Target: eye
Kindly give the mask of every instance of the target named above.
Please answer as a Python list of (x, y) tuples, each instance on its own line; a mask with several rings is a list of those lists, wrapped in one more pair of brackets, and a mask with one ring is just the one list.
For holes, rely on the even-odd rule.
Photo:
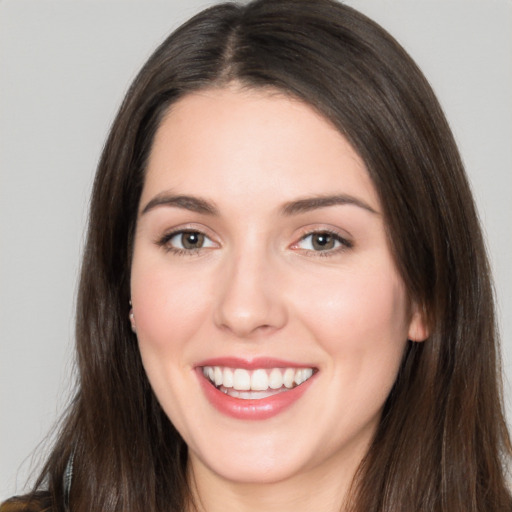
[(167, 248), (167, 249), (172, 251), (187, 252), (195, 251), (200, 249), (217, 246), (214, 242), (203, 233), (199, 231), (189, 230), (176, 231), (165, 236), (159, 243)]
[(348, 248), (352, 247), (352, 243), (335, 233), (326, 231), (320, 231), (308, 234), (299, 240), (295, 247), (300, 249), (317, 252), (327, 252), (336, 251), (337, 249)]

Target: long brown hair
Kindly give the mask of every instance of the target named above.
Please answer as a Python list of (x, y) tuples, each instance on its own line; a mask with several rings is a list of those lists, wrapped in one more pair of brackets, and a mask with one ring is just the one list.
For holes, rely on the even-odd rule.
[[(157, 402), (143, 370), (136, 341), (128, 322), (130, 265), (136, 214), (153, 137), (165, 112), (173, 102), (194, 90), (236, 82), (250, 88), (274, 87), (307, 102), (339, 128), (363, 159), (382, 202), (392, 252), (411, 299), (424, 308), (431, 332), (426, 343), (410, 343), (372, 445), (357, 472), (351, 493), (351, 509), (355, 512), (501, 512), (512, 509), (504, 474), (511, 448), (503, 413), (498, 349), (489, 268), (473, 200), (451, 131), (430, 86), (410, 57), (381, 27), (351, 8), (330, 0), (259, 0), (244, 6), (224, 4), (205, 10), (177, 30), (156, 50), (134, 81), (120, 109), (105, 146), (94, 183), (77, 306), (78, 391), (66, 417), (59, 438), (36, 486), (45, 489), (56, 512), (70, 508), (74, 511), (182, 511), (189, 496), (185, 474), (187, 447)], [(70, 497), (65, 497), (63, 476), (72, 456), (73, 476)]]

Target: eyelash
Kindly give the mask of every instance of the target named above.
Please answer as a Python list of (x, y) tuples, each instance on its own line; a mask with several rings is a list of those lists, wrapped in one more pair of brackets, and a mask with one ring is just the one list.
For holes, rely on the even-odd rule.
[[(338, 232), (332, 230), (326, 229), (320, 229), (316, 230), (310, 231), (301, 236), (298, 242), (295, 243), (291, 246), (300, 250), (307, 251), (312, 254), (316, 257), (331, 257), (350, 249), (353, 247), (353, 243), (340, 235)], [(340, 244), (340, 246), (322, 251), (316, 251), (308, 249), (301, 249), (296, 246), (308, 238), (317, 235), (327, 235), (333, 239)]]
[[(326, 229), (320, 229), (308, 232), (301, 236), (300, 239), (291, 246), (292, 248), (307, 252), (312, 254), (316, 257), (329, 257), (352, 248), (354, 244), (335, 231)], [(214, 244), (208, 236), (202, 231), (195, 229), (180, 229), (166, 234), (156, 241), (157, 245), (163, 248), (168, 252), (172, 253), (178, 256), (187, 256), (198, 255), (204, 249), (211, 247), (211, 246), (186, 249), (172, 246), (168, 243), (175, 237), (186, 234), (197, 234), (203, 236), (208, 240)], [(302, 249), (297, 246), (308, 238), (317, 235), (326, 235), (330, 237), (341, 246), (321, 251), (317, 251), (309, 249)]]
[(209, 247), (201, 247), (188, 249), (170, 246), (169, 242), (175, 237), (186, 234), (197, 234), (203, 236), (207, 240), (211, 241), (210, 237), (209, 237), (203, 232), (197, 229), (180, 229), (166, 234), (158, 240), (157, 240), (156, 244), (161, 247), (168, 252), (172, 253), (178, 256), (188, 256), (197, 255), (204, 249)]

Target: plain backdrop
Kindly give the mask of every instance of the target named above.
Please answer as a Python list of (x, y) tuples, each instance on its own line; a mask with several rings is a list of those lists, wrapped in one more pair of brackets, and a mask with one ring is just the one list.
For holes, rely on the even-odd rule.
[[(21, 492), (32, 467), (45, 453), (44, 444), (35, 449), (52, 428), (70, 396), (73, 368), (73, 315), (77, 277), (89, 194), (95, 168), (107, 131), (128, 84), (156, 45), (177, 25), (211, 2), (196, 0), (148, 1), (94, 1), (0, 0), (0, 500)], [(423, 69), (440, 98), (461, 149), (484, 226), (495, 274), (506, 374), (512, 375), (512, 3), (508, 0), (399, 0), (354, 0), (349, 2), (386, 27), (407, 49)], [(507, 406), (512, 395), (507, 381)]]

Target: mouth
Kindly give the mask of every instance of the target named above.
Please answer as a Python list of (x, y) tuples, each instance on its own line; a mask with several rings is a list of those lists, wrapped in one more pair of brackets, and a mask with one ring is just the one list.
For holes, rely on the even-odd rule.
[(274, 395), (291, 390), (309, 380), (316, 371), (312, 368), (307, 367), (301, 368), (259, 368), (252, 370), (219, 366), (204, 366), (202, 369), (203, 374), (209, 382), (215, 386), (219, 391), (232, 397), (247, 400), (255, 400), (267, 398)]
[(205, 362), (195, 368), (205, 396), (212, 406), (223, 414), (239, 420), (263, 420), (277, 415), (297, 403), (311, 386), (318, 373), (318, 368), (303, 366), (299, 367), (282, 361), (262, 359), (256, 361), (248, 362), (233, 358)]

